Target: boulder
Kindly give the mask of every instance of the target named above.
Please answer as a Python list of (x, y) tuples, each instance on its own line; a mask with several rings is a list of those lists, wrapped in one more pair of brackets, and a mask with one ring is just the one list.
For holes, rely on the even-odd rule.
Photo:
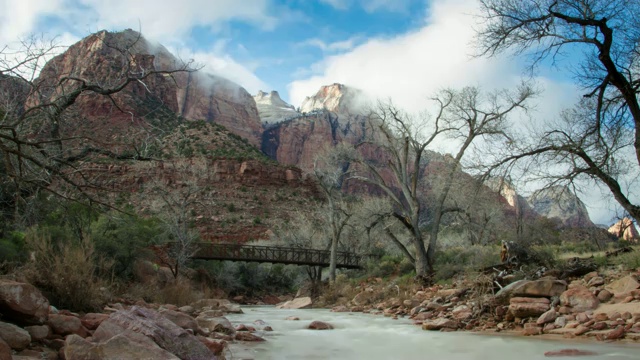
[(452, 310), (452, 314), (455, 319), (461, 321), (463, 321), (468, 319), (472, 317), (472, 310), (466, 305), (459, 305)]
[(583, 312), (588, 310), (592, 310), (597, 308), (599, 304), (598, 298), (593, 295), (593, 293), (586, 288), (582, 286), (575, 286), (562, 293), (560, 297), (560, 302), (562, 306), (570, 307), (573, 312)]
[(510, 299), (513, 297), (549, 297), (558, 296), (564, 292), (567, 288), (567, 284), (565, 281), (546, 278), (533, 281), (525, 280), (520, 280), (510, 284), (501, 289), (496, 295), (496, 301), (500, 304), (508, 304)]
[(88, 329), (90, 330), (94, 330), (105, 320), (109, 318), (109, 314), (95, 313), (87, 313), (80, 319), (83, 326)]
[(256, 342), (261, 342), (266, 340), (263, 338), (248, 332), (237, 332), (235, 335), (235, 340), (241, 341)]
[[(114, 336), (106, 341), (94, 344), (74, 334), (70, 335), (66, 338), (64, 349), (64, 355), (66, 359), (102, 360), (103, 359), (138, 359), (179, 360), (180, 358), (163, 349), (152, 340), (145, 336), (128, 336), (128, 333), (122, 333)], [(208, 358), (215, 358), (211, 354)]]
[(511, 298), (509, 306), (509, 312), (515, 317), (522, 318), (533, 317), (537, 317), (543, 314), (549, 310), (550, 305), (550, 301), (545, 298), (533, 298), (515, 297)]
[(205, 314), (201, 314), (195, 319), (198, 325), (198, 326), (204, 329), (207, 329), (212, 332), (216, 332), (234, 336), (236, 332), (235, 328), (233, 326), (227, 318), (223, 317), (210, 317)]
[(12, 360), (12, 351), (10, 346), (1, 338), (0, 339), (0, 360)]
[(602, 303), (608, 302), (613, 296), (613, 294), (607, 290), (605, 289), (604, 289), (600, 291), (597, 296), (598, 300)]
[(430, 320), (423, 322), (422, 327), (423, 330), (428, 330), (433, 331), (445, 329), (458, 329), (458, 323), (452, 320), (444, 318), (439, 318), (434, 320)]
[(14, 320), (19, 323), (38, 325), (43, 324), (47, 319), (49, 312), (49, 302), (38, 289), (29, 284), (0, 279), (0, 312), (5, 318)]
[(27, 331), (13, 324), (2, 322), (0, 322), (0, 338), (11, 348), (15, 350), (20, 350), (24, 349), (29, 345), (31, 341), (31, 337)]
[(106, 338), (110, 339), (123, 332), (112, 333), (119, 328), (143, 335), (152, 340), (160, 347), (168, 352), (177, 356), (182, 359), (196, 359), (213, 358), (211, 351), (194, 336), (157, 312), (150, 309), (134, 306), (127, 310), (121, 310), (110, 315), (109, 319), (102, 322), (95, 332), (93, 338), (100, 341)]
[(34, 325), (32, 326), (26, 326), (24, 329), (30, 334), (31, 338), (33, 341), (37, 341), (45, 339), (50, 336), (51, 332), (51, 330), (49, 326), (45, 325)]
[(227, 342), (223, 340), (217, 340), (201, 336), (197, 336), (198, 340), (201, 342), (216, 356), (221, 355), (227, 346)]
[(537, 325), (542, 325), (553, 322), (556, 320), (557, 316), (556, 310), (552, 308), (540, 316), (536, 322)]
[(304, 297), (300, 298), (296, 298), (292, 300), (288, 301), (281, 305), (276, 306), (279, 309), (306, 309), (311, 308), (312, 304), (312, 301), (310, 297)]
[(84, 328), (80, 319), (74, 316), (65, 315), (57, 314), (50, 314), (47, 323), (51, 328), (53, 332), (59, 335), (77, 334), (85, 338), (88, 334), (87, 330)]
[(184, 313), (167, 309), (163, 309), (159, 313), (174, 323), (184, 329), (191, 329), (195, 333), (198, 329), (198, 324), (194, 318)]
[(636, 289), (640, 288), (640, 284), (636, 278), (632, 275), (628, 275), (611, 283), (604, 288), (611, 293), (616, 297), (621, 297), (625, 296), (632, 291)]
[(325, 322), (319, 321), (312, 321), (307, 327), (308, 329), (317, 330), (327, 330), (334, 329), (334, 327), (330, 324)]

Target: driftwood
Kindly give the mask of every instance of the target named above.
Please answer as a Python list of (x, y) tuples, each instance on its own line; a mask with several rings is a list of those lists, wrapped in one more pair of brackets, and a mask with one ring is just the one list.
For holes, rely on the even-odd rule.
[(627, 246), (616, 250), (608, 251), (607, 251), (605, 255), (607, 258), (612, 257), (614, 257), (624, 253), (628, 253), (634, 251), (633, 248)]
[(566, 279), (572, 277), (579, 277), (585, 275), (589, 273), (597, 270), (597, 266), (595, 260), (592, 256), (588, 258), (583, 258), (575, 257), (570, 259), (558, 269), (562, 271), (561, 272), (559, 278), (562, 279)]

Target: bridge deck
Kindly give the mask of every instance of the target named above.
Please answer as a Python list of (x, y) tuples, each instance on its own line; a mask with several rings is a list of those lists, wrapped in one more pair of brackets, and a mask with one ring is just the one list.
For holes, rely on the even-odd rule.
[[(254, 262), (260, 262), (303, 265), (320, 266), (329, 267), (330, 251), (289, 247), (225, 244), (199, 243), (198, 250), (192, 259), (217, 260), (224, 260)], [(364, 257), (351, 252), (338, 252), (337, 257), (337, 267), (353, 269), (362, 268), (364, 261)]]

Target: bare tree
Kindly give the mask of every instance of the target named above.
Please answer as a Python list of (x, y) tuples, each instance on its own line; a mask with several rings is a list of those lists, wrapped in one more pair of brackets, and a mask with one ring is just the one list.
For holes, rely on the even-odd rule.
[(358, 162), (364, 167), (360, 174), (356, 173), (352, 178), (367, 182), (376, 186), (390, 198), (393, 204), (392, 216), (396, 218), (411, 235), (411, 243), (413, 247), (413, 255), (407, 250), (395, 234), (389, 230), (388, 226), (384, 227), (390, 239), (399, 246), (414, 265), (417, 277), (425, 277), (432, 268), (428, 259), (423, 237), (423, 231), (420, 220), (425, 209), (419, 200), (419, 180), (423, 175), (425, 163), (423, 156), (427, 147), (442, 134), (452, 129), (442, 126), (442, 117), (444, 108), (448, 107), (450, 102), (441, 104), (440, 111), (433, 120), (431, 131), (427, 134), (426, 128), (429, 124), (429, 119), (426, 115), (418, 120), (405, 113), (390, 103), (379, 103), (376, 109), (372, 112), (369, 123), (372, 137), (361, 143), (357, 147), (372, 146), (381, 153), (382, 159), (362, 159)]
[(456, 203), (446, 207), (448, 197), (456, 178), (462, 169), (462, 160), (474, 143), (481, 139), (488, 143), (493, 143), (502, 140), (510, 141), (508, 117), (517, 110), (527, 110), (527, 103), (536, 93), (529, 84), (522, 83), (515, 91), (502, 90), (484, 94), (476, 87), (466, 87), (459, 91), (453, 90), (444, 90), (436, 100), (440, 105), (442, 117), (447, 127), (453, 129), (446, 134), (459, 144), (457, 152), (452, 160), (448, 164), (442, 188), (437, 191), (437, 196), (432, 211), (433, 216), (430, 222), (430, 234), (427, 254), (431, 271), (433, 264), (440, 225), (444, 214), (465, 210)]
[(343, 182), (347, 179), (351, 156), (349, 147), (345, 144), (340, 144), (334, 148), (317, 157), (314, 161), (313, 173), (317, 182), (325, 196), (327, 203), (326, 215), (328, 218), (328, 224), (330, 228), (330, 255), (329, 278), (331, 283), (335, 282), (336, 274), (337, 256), (338, 248), (343, 232), (348, 225), (353, 214), (347, 201), (345, 201), (342, 191)]
[[(574, 109), (563, 112), (559, 120), (548, 124), (536, 134), (534, 139), (504, 154), (497, 166), (513, 166), (514, 162), (524, 159), (531, 161), (527, 169), (549, 170), (540, 172), (539, 177), (553, 183), (567, 183), (579, 187), (579, 180), (589, 180), (606, 187), (615, 199), (636, 221), (640, 220), (640, 206), (632, 199), (637, 198), (635, 179), (640, 173), (640, 105), (638, 98), (640, 83), (639, 67), (640, 53), (640, 2), (633, 0), (480, 0), (484, 23), (478, 34), (478, 44), (481, 54), (490, 56), (509, 50), (515, 50), (516, 54), (528, 54), (531, 59), (531, 70), (544, 60), (550, 59), (556, 64), (566, 60), (574, 69), (573, 74), (585, 91), (584, 98)], [(560, 165), (549, 167), (548, 163)]]
[(75, 105), (83, 99), (91, 98), (112, 105), (116, 112), (123, 111), (117, 98), (119, 93), (134, 86), (140, 87), (143, 92), (149, 92), (147, 81), (172, 78), (177, 73), (193, 71), (188, 63), (179, 63), (172, 67), (154, 67), (152, 57), (135, 53), (141, 38), (137, 32), (137, 36), (122, 44), (104, 44), (109, 48), (111, 64), (102, 64), (109, 67), (108, 78), (101, 78), (91, 69), (86, 69), (81, 66), (59, 67), (63, 55), (54, 56), (62, 50), (54, 43), (46, 43), (34, 38), (23, 41), (18, 49), (0, 48), (0, 153), (4, 178), (11, 180), (14, 197), (13, 205), (17, 212), (26, 197), (41, 189), (66, 198), (89, 198), (92, 202), (102, 203), (102, 199), (93, 192), (101, 187), (93, 180), (83, 163), (99, 157), (115, 160), (142, 160), (149, 159), (127, 144), (117, 144), (88, 131), (77, 131), (86, 121), (84, 112), (93, 109), (79, 109)]
[[(378, 138), (365, 142), (382, 150), (385, 161), (363, 161), (366, 171), (355, 177), (378, 186), (392, 201), (394, 208), (392, 216), (399, 221), (410, 234), (413, 247), (413, 258), (407, 249), (402, 250), (415, 265), (416, 275), (423, 278), (434, 271), (435, 251), (442, 218), (445, 214), (462, 210), (461, 206), (445, 206), (455, 179), (462, 169), (462, 159), (475, 141), (481, 138), (488, 140), (495, 137), (509, 138), (506, 132), (508, 115), (517, 109), (524, 109), (527, 101), (535, 94), (530, 86), (524, 84), (514, 91), (500, 91), (482, 95), (478, 88), (468, 87), (461, 90), (444, 90), (433, 99), (438, 108), (435, 117), (425, 115), (418, 120), (395, 108), (392, 104), (380, 104), (372, 116), (370, 122)], [(456, 144), (457, 151), (454, 157), (445, 162), (443, 180), (435, 196), (435, 201), (428, 205), (421, 202), (419, 180), (427, 175), (424, 173), (428, 160), (424, 156), (428, 146), (437, 140), (441, 141), (447, 137)], [(385, 227), (387, 234), (402, 249), (402, 243), (389, 227)], [(429, 247), (425, 247), (423, 230), (429, 226)]]
[(203, 188), (188, 178), (189, 170), (187, 164), (172, 165), (176, 166), (175, 173), (185, 178), (172, 186), (159, 182), (149, 184), (150, 192), (158, 199), (158, 203), (153, 205), (155, 211), (164, 224), (165, 232), (163, 237), (165, 241), (163, 245), (157, 249), (156, 254), (160, 262), (169, 268), (175, 279), (179, 275), (181, 270), (198, 250), (199, 233), (192, 225), (193, 218), (192, 213), (196, 212), (205, 205), (202, 201)]

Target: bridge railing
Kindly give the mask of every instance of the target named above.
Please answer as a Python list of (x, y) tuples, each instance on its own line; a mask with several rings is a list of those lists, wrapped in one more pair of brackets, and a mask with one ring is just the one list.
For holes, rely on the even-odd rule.
[[(275, 246), (227, 244), (198, 243), (198, 250), (192, 258), (197, 259), (222, 260), (229, 260), (255, 262), (264, 262), (305, 265), (322, 266), (329, 266), (330, 260), (330, 252), (322, 250)], [(337, 267), (346, 268), (361, 268), (365, 257), (354, 253), (341, 251), (337, 253)]]

